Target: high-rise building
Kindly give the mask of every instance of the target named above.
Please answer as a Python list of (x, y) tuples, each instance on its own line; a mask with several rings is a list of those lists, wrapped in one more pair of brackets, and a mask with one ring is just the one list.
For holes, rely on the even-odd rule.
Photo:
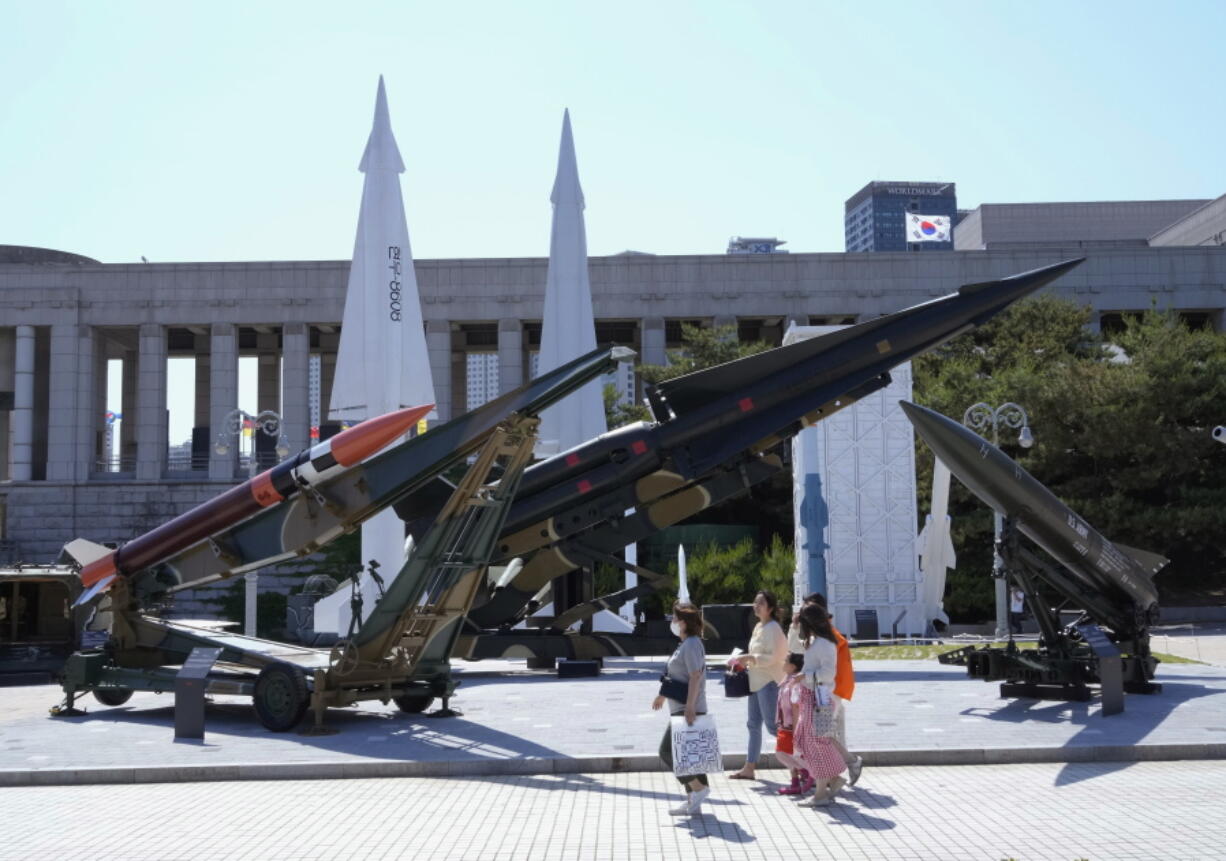
[[(958, 221), (955, 183), (895, 182), (875, 182), (869, 183), (845, 202), (845, 250), (849, 252), (928, 250), (953, 250), (953, 227)], [(908, 234), (909, 215), (929, 216), (944, 219), (942, 230), (921, 234), (919, 238)]]

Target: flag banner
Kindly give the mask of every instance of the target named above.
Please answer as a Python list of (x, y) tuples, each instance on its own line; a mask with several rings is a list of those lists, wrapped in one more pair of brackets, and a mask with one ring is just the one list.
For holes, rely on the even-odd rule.
[(952, 226), (949, 219), (945, 216), (933, 216), (911, 213), (906, 213), (905, 218), (905, 234), (908, 242), (951, 241)]

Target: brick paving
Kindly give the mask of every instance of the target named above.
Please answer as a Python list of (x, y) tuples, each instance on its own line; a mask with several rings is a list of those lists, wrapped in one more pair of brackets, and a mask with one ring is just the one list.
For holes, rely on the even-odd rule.
[(617, 861), (646, 858), (759, 859), (810, 858), (967, 861), (1031, 861), (1191, 859), (1219, 858), (1226, 854), (1226, 823), (1221, 800), (1226, 794), (1226, 762), (867, 768), (860, 784), (829, 809), (807, 810), (770, 793), (775, 784), (713, 779), (713, 797), (702, 817), (675, 819), (665, 812), (679, 798), (676, 782), (662, 773), (172, 784), (168, 785), (29, 787), (0, 790), (6, 823), (0, 861), (55, 858), (59, 861), (128, 861), (186, 859), (465, 859), (471, 861), (546, 859)]

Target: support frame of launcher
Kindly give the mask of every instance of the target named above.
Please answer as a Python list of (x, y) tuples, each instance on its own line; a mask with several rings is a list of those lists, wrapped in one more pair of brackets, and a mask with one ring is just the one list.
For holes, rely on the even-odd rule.
[[(996, 446), (951, 419), (926, 408), (903, 402), (902, 408), (922, 439), (972, 493), (1002, 515), (1003, 523), (997, 548), (1005, 578), (1021, 589), (1040, 629), (1037, 649), (1020, 649), (1011, 636), (1004, 646), (971, 646), (939, 656), (941, 663), (966, 666), (969, 677), (1001, 682), (1001, 696), (1088, 701), (1091, 683), (1100, 686), (1103, 716), (1123, 711), (1125, 693), (1150, 694), (1162, 690), (1153, 680), (1157, 662), (1150, 649), (1149, 629), (1159, 618), (1158, 594), (1152, 580), (1170, 561), (1156, 554), (1111, 542)], [(1031, 544), (1055, 560), (1054, 566), (1031, 548)], [(1069, 611), (1073, 618), (1065, 625), (1060, 612)]]
[[(594, 351), (474, 411), (345, 469), (183, 546), (169, 547), (139, 570), (124, 570), (122, 547), (111, 562), (81, 561), (100, 573), (87, 596), (108, 619), (108, 646), (70, 656), (62, 678), (67, 710), (80, 695), (93, 691), (102, 702), (121, 702), (134, 690), (170, 690), (177, 668), (198, 645), (221, 649), (220, 661), (206, 682), (210, 692), (252, 695), (260, 718), (269, 729), (288, 730), (311, 708), (318, 728), (328, 707), (374, 698), (416, 713), (455, 691), (448, 660), (529, 653), (545, 659), (667, 652), (673, 642), (661, 636), (576, 634), (565, 629), (585, 616), (656, 588), (663, 578), (643, 569), (640, 587), (566, 608), (542, 630), (513, 630), (541, 588), (574, 570), (615, 556), (626, 545), (744, 491), (783, 468), (773, 449), (796, 432), (888, 384), (890, 369), (984, 322), (1016, 301), (1062, 276), (1081, 261), (1072, 260), (1006, 278), (963, 286), (953, 293), (834, 333), (663, 382), (646, 392), (654, 421), (620, 428), (528, 468), (538, 412), (634, 354), (623, 348)], [(146, 611), (152, 600), (310, 552), (392, 505), (414, 539), (414, 549), (369, 616), (327, 650), (243, 637), (159, 617)], [(476, 456), (456, 485), (442, 478)], [(486, 571), (493, 564), (504, 573), (494, 582)]]

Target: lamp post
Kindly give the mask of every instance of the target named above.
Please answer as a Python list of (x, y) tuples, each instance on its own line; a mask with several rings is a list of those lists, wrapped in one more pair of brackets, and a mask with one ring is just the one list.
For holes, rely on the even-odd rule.
[[(248, 478), (254, 477), (257, 471), (257, 450), (254, 433), (263, 433), (277, 440), (275, 451), (279, 459), (285, 458), (290, 452), (287, 436), (281, 432), (281, 416), (273, 410), (264, 410), (253, 416), (240, 408), (229, 412), (224, 418), (216, 439), (214, 449), (220, 456), (229, 453), (231, 439), (238, 439), (241, 447), (241, 436), (246, 423), (250, 421), (253, 427), (252, 445), (248, 460)], [(256, 636), (258, 572), (245, 573), (244, 635)]]
[[(979, 432), (990, 429), (993, 444), (999, 447), (999, 430), (1002, 425), (1008, 428), (1020, 428), (1017, 443), (1024, 448), (1030, 448), (1034, 441), (1029, 427), (1028, 416), (1021, 406), (1012, 402), (1006, 402), (997, 407), (981, 402), (973, 405), (965, 411), (962, 422), (967, 427)], [(995, 580), (996, 639), (1004, 639), (1010, 630), (1007, 617), (1008, 607), (1007, 587), (1002, 559), (998, 551), (1003, 519), (999, 511), (994, 512), (993, 576)]]

